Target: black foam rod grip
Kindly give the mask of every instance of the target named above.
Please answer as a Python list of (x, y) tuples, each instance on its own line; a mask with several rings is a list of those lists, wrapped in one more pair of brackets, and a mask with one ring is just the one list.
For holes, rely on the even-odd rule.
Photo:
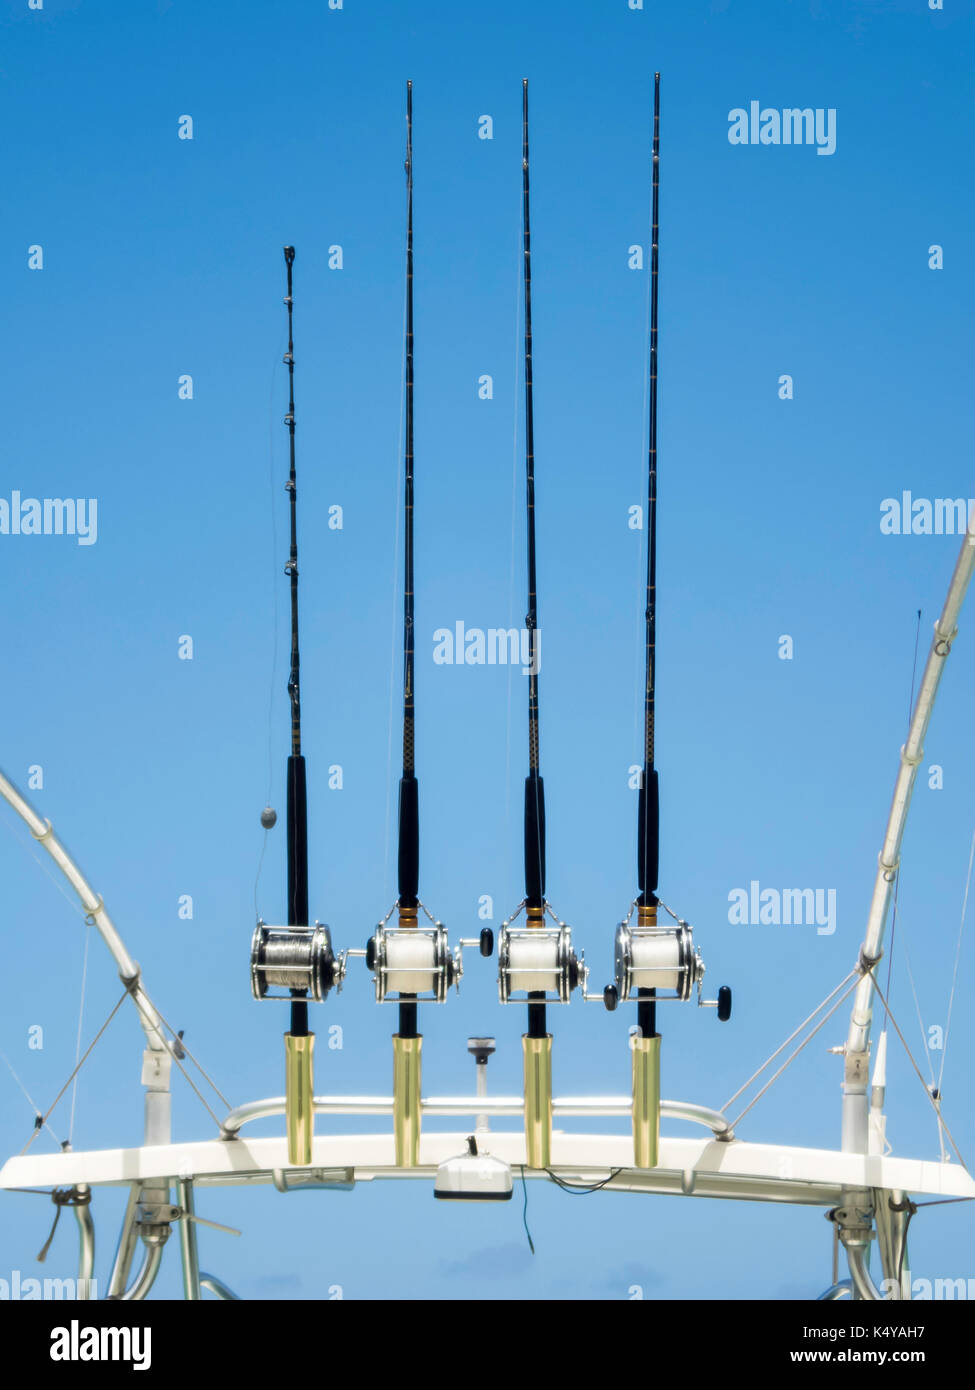
[(305, 759), (298, 754), (288, 757), (287, 786), (287, 845), (288, 867), (288, 925), (308, 926), (308, 878), (307, 809)]
[(416, 906), (418, 898), (419, 852), (418, 799), (418, 780), (413, 776), (403, 776), (399, 785), (399, 824), (398, 893), (400, 905), (408, 907)]
[(526, 900), (528, 906), (541, 907), (545, 899), (545, 821), (544, 786), (542, 777), (533, 773), (526, 778), (525, 791), (524, 839), (525, 857)]
[(658, 776), (655, 770), (644, 769), (639, 795), (638, 824), (638, 881), (641, 898), (645, 903), (649, 900), (656, 901), (656, 891), (658, 884), (659, 858), (659, 801)]

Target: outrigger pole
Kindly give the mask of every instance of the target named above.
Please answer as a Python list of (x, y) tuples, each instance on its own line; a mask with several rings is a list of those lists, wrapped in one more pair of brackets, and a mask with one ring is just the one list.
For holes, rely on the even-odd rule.
[[(716, 1001), (702, 1001), (700, 987), (705, 967), (692, 946), (690, 925), (675, 917), (676, 928), (658, 926), (659, 830), (659, 784), (655, 761), (656, 596), (657, 538), (657, 443), (660, 73), (654, 75), (650, 276), (648, 497), (647, 508), (648, 536), (645, 623), (646, 672), (643, 765), (638, 801), (637, 868), (638, 894), (616, 936), (616, 984), (607, 986), (603, 996), (607, 1009), (614, 1010), (621, 998), (637, 1001), (637, 1034), (631, 1039), (633, 1100), (632, 1116), (635, 1166), (653, 1168), (658, 1162), (660, 1106), (660, 1037), (656, 1028), (656, 1007), (660, 990), (667, 999), (687, 999), (697, 983), (699, 1003), (714, 1003), (723, 1022), (730, 1016), (731, 992), (723, 986)], [(634, 908), (638, 917), (635, 927), (629, 925)]]
[[(251, 961), (252, 991), (257, 999), (282, 998), (290, 999), (290, 1031), (285, 1034), (286, 1062), (286, 1122), (290, 1163), (311, 1163), (314, 1120), (314, 1080), (313, 1059), (315, 1035), (308, 1028), (308, 999), (323, 1000), (334, 983), (340, 987), (345, 963), (334, 958), (328, 928), (318, 923), (309, 927), (306, 765), (301, 746), (300, 671), (298, 605), (297, 489), (296, 484), (293, 313), (293, 282), (294, 246), (284, 247), (287, 278), (288, 347), (284, 359), (289, 374), (289, 404), (285, 422), (289, 432), (289, 472), (290, 548), (285, 573), (289, 577), (291, 613), (291, 647), (288, 689), (291, 717), (291, 739), (287, 770), (287, 927), (267, 927), (259, 920), (253, 941)], [(274, 996), (267, 994), (270, 986), (281, 987), (287, 994)]]

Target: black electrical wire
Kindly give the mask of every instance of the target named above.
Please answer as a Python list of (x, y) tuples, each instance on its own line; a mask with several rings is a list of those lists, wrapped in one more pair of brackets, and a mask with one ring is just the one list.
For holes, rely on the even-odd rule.
[(521, 1165), (521, 1176), (524, 1196), (522, 1217), (525, 1232), (532, 1255), (536, 1254), (534, 1243), (529, 1229), (527, 1216), (528, 1200), (528, 1191), (527, 1187), (525, 1165)]
[(549, 1178), (562, 1190), (572, 1195), (587, 1195), (602, 1190), (623, 1171), (623, 1167), (619, 1167), (612, 1170), (607, 1178), (591, 1185), (571, 1184), (562, 1179), (551, 1169), (545, 1170)]

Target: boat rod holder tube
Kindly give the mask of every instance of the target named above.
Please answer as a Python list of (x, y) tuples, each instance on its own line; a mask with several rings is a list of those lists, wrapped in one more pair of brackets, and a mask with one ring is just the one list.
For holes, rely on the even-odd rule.
[(881, 958), (887, 917), (895, 888), (906, 821), (929, 722), (948, 655), (956, 635), (959, 615), (975, 568), (975, 517), (970, 516), (942, 611), (935, 628), (904, 747), (903, 746), (875, 882), (860, 959), (863, 974), (855, 993), (846, 1045), (843, 1102), (842, 1147), (844, 1151), (866, 1153), (869, 1147), (868, 1070), (873, 987), (872, 968)]
[(527, 1034), (522, 1037), (524, 1057), (524, 1074), (526, 1162), (529, 1168), (541, 1170), (551, 1166), (552, 1101), (552, 1034), (537, 1037)]

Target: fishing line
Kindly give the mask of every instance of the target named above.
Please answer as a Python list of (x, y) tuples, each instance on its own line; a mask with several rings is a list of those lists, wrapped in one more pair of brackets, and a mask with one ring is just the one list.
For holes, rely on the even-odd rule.
[(271, 675), (268, 702), (268, 768), (267, 799), (270, 804), (273, 785), (273, 716), (276, 694), (276, 678), (279, 638), (280, 604), (277, 580), (277, 499), (274, 438), (274, 403), (279, 361), (282, 355), (279, 346), (272, 367), (268, 414), (269, 431), (268, 478), (271, 501), (270, 513), (272, 589), (272, 652)]
[[(272, 584), (272, 653), (268, 702), (268, 773), (266, 805), (270, 806), (273, 792), (273, 723), (279, 636), (279, 605), (276, 558), (277, 550), (277, 508), (275, 478), (274, 437), (274, 404), (278, 364), (281, 354), (279, 347), (272, 366), (268, 411), (269, 436), (268, 441), (268, 480), (271, 497), (270, 517)], [(254, 900), (255, 916), (260, 917), (258, 902), (259, 885), (267, 847), (269, 830), (265, 828), (254, 884)]]

